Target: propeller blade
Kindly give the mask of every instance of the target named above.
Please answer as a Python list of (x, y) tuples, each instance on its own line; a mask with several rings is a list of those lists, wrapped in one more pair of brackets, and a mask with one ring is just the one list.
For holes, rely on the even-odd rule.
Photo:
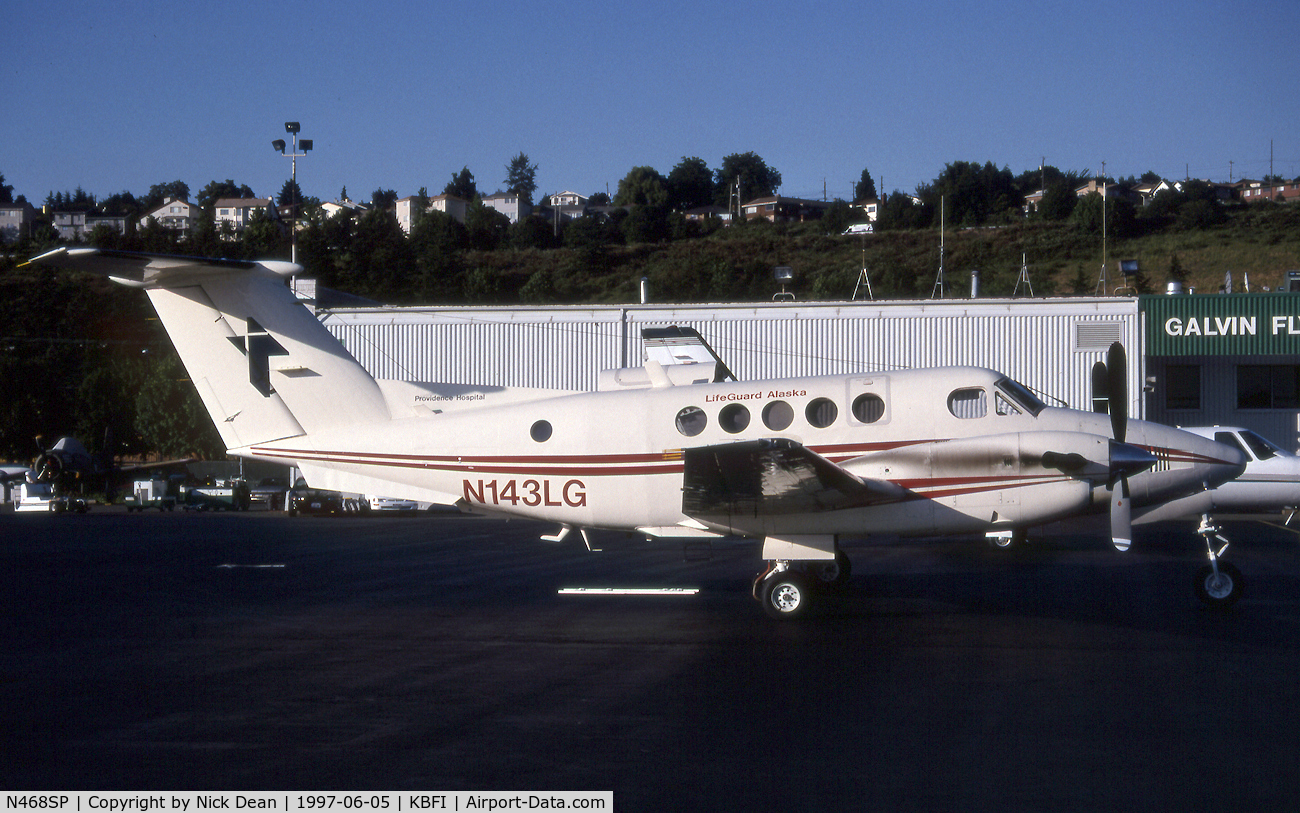
[(1107, 381), (1107, 397), (1112, 428), (1112, 437), (1123, 444), (1126, 435), (1128, 402), (1127, 387), (1126, 355), (1123, 346), (1118, 342), (1114, 342), (1107, 353), (1106, 365)]
[(1112, 542), (1115, 548), (1121, 552), (1130, 550), (1132, 539), (1131, 509), (1127, 479), (1121, 479), (1111, 488), (1110, 518)]
[(1091, 373), (1092, 397), (1092, 412), (1104, 414), (1109, 412), (1107, 388), (1107, 367), (1105, 362), (1099, 361), (1093, 365)]

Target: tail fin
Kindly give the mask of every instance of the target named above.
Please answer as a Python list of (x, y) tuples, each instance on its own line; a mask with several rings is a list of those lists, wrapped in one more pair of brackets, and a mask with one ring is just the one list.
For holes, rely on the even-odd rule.
[(348, 426), (389, 420), (390, 413), (377, 383), (284, 284), (285, 278), (301, 270), (300, 266), (278, 261), (247, 262), (106, 251), (90, 248), (64, 248), (35, 257), (29, 264), (65, 267), (100, 274), (146, 291), (227, 447), (233, 451), (259, 443)]

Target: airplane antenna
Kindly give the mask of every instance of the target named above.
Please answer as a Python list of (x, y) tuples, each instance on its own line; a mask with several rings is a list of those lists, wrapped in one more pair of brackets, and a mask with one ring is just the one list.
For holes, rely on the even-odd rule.
[(1098, 284), (1097, 295), (1102, 296), (1107, 295), (1107, 248), (1106, 217), (1107, 183), (1105, 173), (1105, 163), (1103, 160), (1102, 165), (1101, 186), (1101, 201), (1103, 236), (1103, 257)]
[(937, 298), (944, 299), (944, 236), (945, 198), (941, 195), (941, 240), (938, 272), (932, 293), (932, 299)]
[(854, 289), (851, 301), (856, 301), (860, 289), (865, 286), (868, 300), (874, 301), (874, 296), (871, 287), (865, 256), (865, 235), (862, 235), (862, 241), (863, 245), (862, 250), (862, 264), (858, 279)]
[(1030, 298), (1034, 297), (1032, 286), (1030, 282), (1027, 261), (1027, 254), (1022, 253), (1022, 264), (1019, 277), (1013, 292), (1013, 298), (1018, 297), (1022, 283), (1026, 289)]

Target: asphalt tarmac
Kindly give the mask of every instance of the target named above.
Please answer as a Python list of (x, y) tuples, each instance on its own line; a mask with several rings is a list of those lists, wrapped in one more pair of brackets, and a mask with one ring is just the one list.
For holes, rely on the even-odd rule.
[[(1294, 532), (1256, 525), (1229, 526), (1230, 558), (1247, 578), (1245, 598), (1228, 613), (1204, 609), (1193, 594), (1192, 575), (1204, 558), (1188, 527), (1139, 531), (1133, 552), (1118, 554), (1103, 541), (1065, 535), (1004, 552), (972, 539), (849, 546), (854, 575), (845, 593), (826, 597), (803, 623), (773, 623), (748, 596), (758, 552), (751, 543), (716, 544), (708, 561), (684, 561), (681, 547), (601, 534), (602, 553), (539, 541), (547, 526), (444, 514), (408, 518), (289, 518), (281, 514), (133, 514), (99, 508), (84, 516), (0, 515), (0, 785), (6, 790), (612, 790), (618, 810), (1300, 810), (1300, 545)], [(695, 595), (620, 596), (559, 594), (560, 587), (698, 587)]]

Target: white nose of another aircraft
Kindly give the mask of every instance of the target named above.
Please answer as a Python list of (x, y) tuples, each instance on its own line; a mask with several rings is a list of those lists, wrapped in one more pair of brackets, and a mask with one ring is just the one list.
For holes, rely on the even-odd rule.
[(1135, 421), (1130, 423), (1128, 442), (1154, 455), (1158, 460), (1157, 464), (1134, 480), (1142, 480), (1147, 487), (1142, 495), (1135, 493), (1134, 498), (1146, 504), (1163, 502), (1202, 489), (1212, 488), (1237, 477), (1245, 470), (1246, 457), (1238, 448), (1174, 428), (1156, 424)]

